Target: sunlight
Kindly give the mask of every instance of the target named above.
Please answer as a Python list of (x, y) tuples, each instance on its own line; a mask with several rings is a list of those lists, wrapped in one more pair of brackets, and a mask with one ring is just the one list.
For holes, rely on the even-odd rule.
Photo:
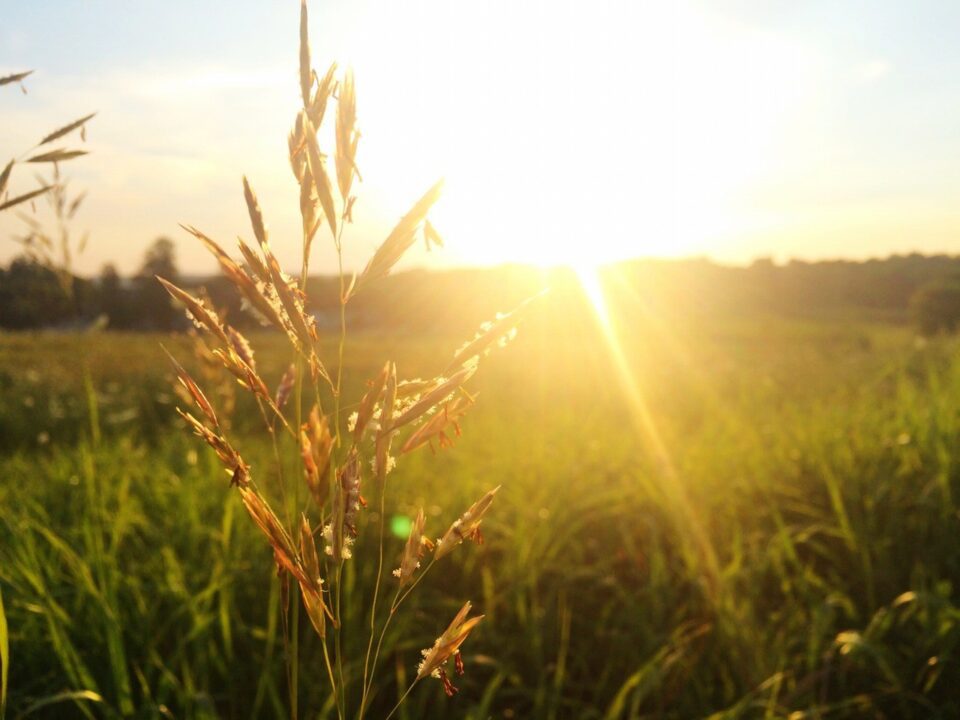
[[(701, 254), (755, 222), (737, 215), (740, 191), (765, 168), (770, 150), (803, 85), (796, 53), (771, 46), (769, 39), (738, 27), (725, 25), (684, 4), (597, 3), (550, 6), (494, 2), (463, 9), (428, 0), (378, 13), (377, 31), (355, 38), (351, 59), (364, 83), (364, 115), (390, 118), (390, 129), (372, 128), (364, 136), (365, 156), (379, 163), (366, 166), (367, 176), (391, 185), (418, 172), (424, 185), (437, 176), (447, 177), (444, 200), (435, 211), (435, 224), (452, 243), (435, 261), (458, 264), (527, 263), (541, 265), (591, 266), (631, 257)], [(410, 45), (410, 36), (430, 38), (430, 43)], [(763, 56), (762, 67), (750, 59)], [(415, 112), (395, 112), (413, 105)]]
[(673, 508), (677, 512), (696, 545), (711, 592), (716, 592), (720, 581), (719, 567), (715, 550), (691, 501), (685, 480), (678, 472), (669, 449), (664, 441), (646, 400), (636, 374), (635, 366), (626, 355), (616, 331), (615, 320), (610, 314), (599, 266), (577, 266), (574, 270), (584, 293), (590, 304), (598, 322), (614, 367), (616, 380), (631, 409), (631, 416), (637, 436), (656, 461), (661, 489)]
[(610, 325), (609, 313), (603, 291), (600, 275), (600, 268), (595, 265), (579, 265), (572, 268), (576, 275), (583, 291), (593, 310), (604, 329), (605, 333), (609, 331)]

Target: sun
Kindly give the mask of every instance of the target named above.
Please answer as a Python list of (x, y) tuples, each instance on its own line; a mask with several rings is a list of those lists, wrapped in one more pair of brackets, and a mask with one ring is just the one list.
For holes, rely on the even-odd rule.
[[(672, 257), (709, 254), (750, 225), (739, 213), (742, 190), (762, 171), (798, 86), (795, 58), (760, 34), (721, 23), (690, 3), (518, 3), (499, 0), (467, 5), (420, 0), (410, 4), (358, 5), (356, 27), (365, 29), (344, 40), (364, 91), (360, 116), (386, 122), (365, 127), (362, 143), (365, 175), (384, 187), (427, 187), (438, 177), (446, 177), (445, 195), (432, 220), (449, 242), (445, 252), (411, 258), (410, 264), (487, 265), (511, 262), (582, 269), (634, 257)], [(404, 213), (401, 201), (377, 197), (389, 204), (391, 217)]]

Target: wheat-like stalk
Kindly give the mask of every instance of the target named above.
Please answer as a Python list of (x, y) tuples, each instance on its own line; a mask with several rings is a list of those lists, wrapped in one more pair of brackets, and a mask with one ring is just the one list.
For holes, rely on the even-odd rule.
[[(0, 213), (28, 203), (32, 207), (38, 198), (46, 198), (54, 216), (54, 228), (50, 229), (31, 215), (18, 212), (18, 218), (25, 224), (25, 232), (13, 238), (23, 247), (28, 258), (55, 273), (66, 296), (73, 297), (73, 257), (85, 249), (88, 237), (85, 233), (76, 241), (71, 237), (70, 224), (86, 196), (85, 191), (72, 196), (68, 190), (68, 184), (61, 176), (60, 163), (86, 155), (86, 150), (61, 148), (51, 149), (43, 147), (78, 130), (82, 140), (86, 141), (86, 125), (97, 113), (91, 113), (55, 129), (18, 157), (10, 160), (0, 172)], [(10, 197), (8, 187), (16, 164), (30, 164), (41, 167), (51, 167), (49, 178), (41, 180), (38, 188)], [(23, 80), (34, 71), (27, 71), (0, 77), (0, 86), (17, 83), (26, 94)]]
[[(431, 568), (466, 540), (481, 541), (480, 526), (499, 488), (493, 488), (455, 520), (435, 543), (428, 538), (422, 509), (417, 514), (395, 575), (395, 588), (388, 612), (378, 606), (382, 583), (392, 579), (384, 564), (384, 515), (387, 477), (399, 457), (428, 445), (450, 446), (475, 398), (464, 387), (476, 372), (482, 355), (511, 338), (529, 303), (485, 325), (446, 362), (437, 363), (442, 371), (430, 380), (400, 380), (395, 362), (387, 360), (356, 404), (344, 404), (341, 389), (347, 305), (353, 296), (387, 275), (419, 237), (439, 247), (444, 242), (427, 217), (442, 192), (442, 180), (427, 190), (391, 231), (359, 275), (348, 280), (342, 268), (342, 234), (353, 218), (359, 140), (354, 79), (350, 70), (340, 76), (334, 63), (322, 78), (311, 68), (306, 3), (301, 4), (299, 81), (302, 104), (288, 138), (290, 166), (300, 189), (303, 256), (299, 282), (284, 274), (271, 248), (267, 227), (251, 183), (244, 177), (243, 190), (256, 245), (238, 241), (243, 261), (234, 260), (219, 244), (195, 228), (184, 226), (211, 252), (240, 295), (263, 322), (279, 330), (289, 341), (293, 362), (273, 393), (254, 362), (254, 353), (245, 337), (221, 318), (209, 302), (161, 278), (161, 282), (215, 347), (208, 351), (255, 398), (270, 436), (277, 422), (297, 445), (308, 505), (301, 504), (299, 485), (280, 489), (279, 499), (258, 483), (207, 395), (179, 363), (173, 360), (183, 397), (195, 406), (199, 416), (180, 410), (188, 425), (216, 452), (252, 519), (268, 541), (283, 582), (295, 588), (324, 653), (328, 679), (339, 717), (346, 718), (351, 701), (343, 670), (342, 570), (346, 562), (375, 562), (353, 554), (364, 502), (360, 492), (370, 485), (380, 504), (376, 584), (369, 608), (369, 631), (357, 717), (366, 711), (384, 637), (393, 616)], [(324, 225), (329, 229), (340, 268), (340, 333), (336, 375), (329, 373), (321, 351), (317, 325), (309, 310), (306, 283), (314, 238)], [(460, 648), (481, 617), (467, 619), (471, 606), (468, 602), (423, 657), (413, 684), (431, 676), (440, 678), (448, 694), (455, 692), (445, 667), (452, 662), (462, 674)], [(294, 599), (288, 611), (290, 699), (292, 717), (297, 717), (298, 605)], [(332, 180), (317, 134), (333, 101), (336, 105)], [(421, 570), (421, 560), (432, 551), (427, 567)], [(345, 408), (357, 408), (347, 418)]]

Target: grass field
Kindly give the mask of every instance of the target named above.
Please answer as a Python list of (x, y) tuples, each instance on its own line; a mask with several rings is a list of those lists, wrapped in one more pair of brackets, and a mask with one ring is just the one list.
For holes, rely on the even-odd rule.
[[(468, 671), (451, 700), (436, 683), (418, 685), (399, 715), (408, 718), (689, 718), (956, 717), (960, 712), (960, 609), (957, 605), (960, 467), (960, 348), (948, 339), (918, 346), (909, 330), (893, 326), (746, 320), (684, 325), (637, 319), (614, 327), (622, 352), (619, 364), (595, 326), (556, 314), (533, 317), (511, 346), (492, 355), (473, 386), (479, 399), (454, 449), (418, 451), (389, 478), (388, 527), (398, 527), (422, 505), (433, 537), (488, 487), (503, 484), (484, 526), (485, 544), (463, 548), (425, 578), (409, 612), (391, 627), (370, 717), (383, 717), (416, 671), (419, 656), (467, 597), (486, 617), (463, 650)], [(9, 714), (43, 717), (271, 717), (287, 712), (279, 586), (269, 549), (245, 514), (211, 452), (191, 437), (173, 412), (172, 378), (159, 343), (189, 358), (183, 336), (0, 334), (0, 585), (10, 633)], [(431, 372), (463, 339), (440, 334), (424, 338), (352, 336), (346, 355), (347, 384), (356, 389), (391, 355), (405, 378)], [(348, 657), (362, 656), (373, 566), (348, 563), (344, 606)], [(327, 718), (334, 712), (315, 635), (302, 631), (301, 707)], [(241, 400), (232, 419), (238, 442), (254, 471), (271, 466), (272, 449), (254, 430), (260, 417)], [(257, 337), (264, 376), (275, 384), (288, 360), (276, 336)], [(375, 544), (373, 506), (362, 514), (358, 544)], [(406, 530), (387, 543), (388, 567), (396, 567)], [(357, 683), (360, 667), (346, 667), (348, 681)]]

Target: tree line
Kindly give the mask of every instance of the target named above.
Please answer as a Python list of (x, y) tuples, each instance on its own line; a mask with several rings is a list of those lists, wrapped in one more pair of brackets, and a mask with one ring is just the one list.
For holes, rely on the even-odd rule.
[[(913, 321), (923, 335), (960, 329), (960, 256), (910, 254), (866, 261), (774, 262), (764, 258), (744, 267), (720, 265), (707, 260), (641, 260), (620, 262), (602, 270), (607, 288), (626, 314), (640, 306), (665, 316), (768, 315), (815, 319), (862, 319), (903, 323)], [(138, 272), (124, 279), (110, 263), (94, 278), (73, 277), (66, 284), (56, 269), (25, 255), (0, 268), (0, 328), (15, 330), (46, 328), (78, 328), (97, 323), (113, 330), (172, 331), (187, 328), (187, 319), (154, 279), (159, 274), (208, 296), (212, 304), (240, 327), (257, 326), (257, 320), (244, 308), (229, 282), (220, 276), (184, 280), (177, 266), (173, 241), (160, 237), (147, 249)], [(349, 308), (351, 324), (357, 327), (393, 326), (417, 331), (468, 328), (502, 307), (491, 307), (489, 298), (515, 295), (518, 300), (547, 283), (559, 297), (579, 292), (575, 274), (562, 268), (547, 274), (522, 265), (440, 271), (413, 270), (392, 276), (378, 290), (352, 298)], [(317, 276), (309, 279), (309, 295), (320, 326), (337, 324), (338, 319), (338, 287), (332, 278)]]

